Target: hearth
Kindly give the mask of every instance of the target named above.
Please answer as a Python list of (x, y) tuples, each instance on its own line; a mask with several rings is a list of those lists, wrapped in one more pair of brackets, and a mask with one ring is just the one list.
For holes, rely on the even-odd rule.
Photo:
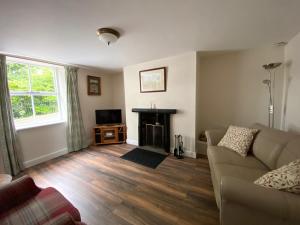
[(170, 152), (170, 114), (176, 114), (176, 109), (155, 109), (137, 108), (133, 108), (131, 112), (135, 112), (139, 113), (139, 117), (138, 130), (139, 134), (138, 141), (139, 146), (143, 146), (147, 148), (158, 149), (163, 149), (166, 153)]

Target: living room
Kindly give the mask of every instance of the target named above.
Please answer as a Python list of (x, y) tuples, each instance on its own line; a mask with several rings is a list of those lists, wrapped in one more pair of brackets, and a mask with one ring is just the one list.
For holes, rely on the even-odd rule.
[(299, 116), (300, 55), (299, 2), (275, 0), (215, 1), (114, 1), (41, 1), (30, 0), (20, 2), (13, 0), (0, 3), (0, 86), (1, 90), (0, 141), (0, 224), (220, 224), (224, 225), (247, 224), (300, 224), (300, 218), (297, 212), (300, 202), (300, 120)]

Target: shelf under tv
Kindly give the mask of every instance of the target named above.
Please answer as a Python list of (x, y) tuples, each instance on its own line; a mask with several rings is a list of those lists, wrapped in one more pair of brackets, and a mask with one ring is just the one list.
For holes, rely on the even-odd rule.
[(127, 136), (127, 132), (126, 125), (124, 124), (101, 124), (103, 125), (98, 125), (93, 128), (93, 131), (94, 145), (111, 144), (115, 144), (126, 143)]

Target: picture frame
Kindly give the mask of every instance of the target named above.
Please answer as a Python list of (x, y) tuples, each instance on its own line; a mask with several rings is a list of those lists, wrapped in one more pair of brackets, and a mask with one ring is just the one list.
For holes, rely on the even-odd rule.
[(88, 75), (87, 78), (88, 91), (88, 95), (98, 96), (101, 95), (101, 77), (92, 76)]
[(139, 71), (140, 89), (140, 93), (159, 92), (166, 92), (166, 67), (158, 67), (160, 68), (156, 68)]

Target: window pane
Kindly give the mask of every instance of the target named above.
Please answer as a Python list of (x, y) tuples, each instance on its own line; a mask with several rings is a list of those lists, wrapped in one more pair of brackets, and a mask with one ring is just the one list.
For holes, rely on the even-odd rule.
[(36, 115), (43, 115), (50, 114), (58, 112), (57, 96), (34, 96), (34, 102)]
[(10, 91), (28, 91), (29, 89), (29, 83), (28, 66), (23, 64), (13, 63), (8, 63), (7, 65), (8, 83)]
[(39, 66), (30, 66), (31, 79), (32, 87), (32, 91), (41, 91), (54, 92), (55, 88), (54, 81), (54, 72), (52, 68), (51, 67)]
[(31, 101), (31, 97), (29, 96), (12, 96), (11, 98), (13, 114), (14, 118), (17, 119), (25, 118), (33, 116), (32, 106)]

